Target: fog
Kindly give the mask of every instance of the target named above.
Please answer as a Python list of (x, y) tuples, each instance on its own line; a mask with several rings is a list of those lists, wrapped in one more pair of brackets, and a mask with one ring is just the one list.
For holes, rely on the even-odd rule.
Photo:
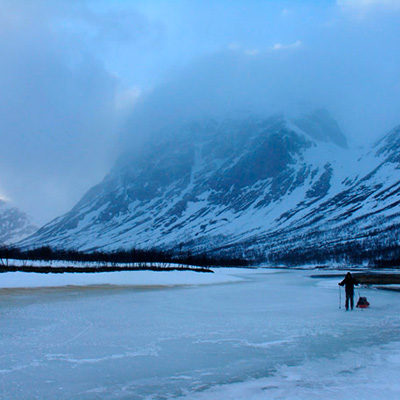
[(88, 188), (102, 179), (122, 150), (137, 146), (155, 130), (170, 123), (210, 117), (304, 113), (314, 108), (325, 107), (338, 122), (352, 145), (364, 145), (376, 139), (400, 122), (400, 8), (398, 0), (347, 0), (312, 2), (279, 1), (273, 2), (225, 2), (153, 1), (120, 2), (62, 1), (1, 1), (0, 6), (0, 89), (0, 195), (31, 214), (38, 223), (43, 223), (69, 210)]

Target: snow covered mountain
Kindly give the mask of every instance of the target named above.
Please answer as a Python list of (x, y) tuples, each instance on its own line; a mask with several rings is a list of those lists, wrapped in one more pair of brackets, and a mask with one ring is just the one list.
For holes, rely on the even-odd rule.
[(5, 245), (13, 243), (18, 241), (28, 236), (33, 234), (38, 228), (33, 224), (28, 216), (17, 208), (10, 205), (3, 200), (0, 199), (0, 245)]
[(399, 237), (400, 169), (400, 127), (393, 130), (368, 151), (348, 148), (344, 137), (335, 121), (324, 111), (319, 110), (302, 118), (292, 119), (279, 116), (267, 119), (252, 118), (240, 120), (209, 121), (171, 128), (158, 134), (139, 154), (125, 155), (99, 185), (92, 188), (71, 211), (43, 227), (23, 244), (29, 246), (43, 245), (86, 250), (101, 248), (110, 249), (137, 247), (141, 248), (152, 247), (197, 251), (226, 252), (243, 255), (256, 252), (264, 258), (279, 259), (282, 254), (324, 250), (325, 253), (349, 243), (359, 243), (377, 248)]

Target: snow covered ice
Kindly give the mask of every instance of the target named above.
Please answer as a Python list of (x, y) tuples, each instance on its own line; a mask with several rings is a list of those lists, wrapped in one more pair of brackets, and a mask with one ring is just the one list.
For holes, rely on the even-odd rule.
[[(0, 395), (0, 399), (166, 399), (171, 398), (200, 399), (397, 399), (400, 395), (399, 371), (400, 363), (400, 298), (398, 293), (363, 288), (363, 293), (371, 303), (371, 309), (347, 312), (339, 308), (339, 278), (311, 278), (312, 271), (218, 269), (215, 274), (201, 274), (193, 272), (160, 273), (156, 272), (118, 272), (111, 275), (94, 274), (76, 281), (78, 275), (64, 275), (56, 282), (45, 282), (50, 276), (9, 273), (0, 275)], [(15, 288), (17, 278), (21, 285), (48, 287)], [(42, 285), (32, 283), (35, 278), (42, 281)]]

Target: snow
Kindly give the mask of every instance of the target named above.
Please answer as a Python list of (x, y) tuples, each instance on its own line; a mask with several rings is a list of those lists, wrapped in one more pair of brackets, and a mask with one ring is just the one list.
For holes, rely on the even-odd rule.
[[(397, 292), (363, 289), (363, 293), (371, 303), (370, 309), (347, 312), (338, 308), (338, 277), (312, 278), (313, 270), (225, 269), (221, 268), (210, 274), (177, 271), (164, 273), (150, 271), (104, 274), (65, 274), (57, 276), (63, 286), (50, 288), (35, 288), (28, 276), (46, 278), (50, 275), (8, 273), (0, 275), (1, 282), (11, 279), (30, 289), (6, 287), (0, 290), (0, 398), (17, 400), (28, 399), (144, 399), (149, 400), (174, 398), (207, 400), (222, 399), (397, 399), (400, 395), (398, 372), (400, 365), (400, 298)], [(74, 287), (76, 277), (87, 279), (86, 286)]]
[[(242, 279), (234, 276), (235, 267), (232, 271), (225, 269), (217, 269), (217, 273), (206, 273), (191, 271), (125, 271), (111, 272), (89, 273), (67, 273), (45, 274), (25, 272), (9, 272), (0, 274), (0, 289), (13, 288), (37, 288), (52, 287), (75, 286), (97, 286), (102, 285), (125, 286), (165, 286), (188, 285), (201, 285), (234, 282)], [(59, 267), (64, 263), (60, 262)]]
[[(380, 244), (384, 244), (398, 218), (397, 202), (400, 197), (397, 163), (388, 161), (387, 143), (382, 148), (387, 150), (343, 148), (328, 140), (331, 132), (331, 120), (321, 125), (321, 129), (327, 128), (326, 137), (301, 147), (301, 151), (292, 153), (293, 161), (275, 177), (260, 177), (253, 185), (240, 189), (240, 194), (230, 199), (234, 187), (219, 188), (214, 183), (229, 184), (223, 177), (228, 170), (253, 153), (252, 141), (265, 139), (267, 133), (273, 133), (276, 128), (276, 120), (255, 120), (251, 121), (233, 121), (211, 127), (203, 124), (197, 128), (176, 128), (177, 138), (170, 131), (164, 144), (165, 148), (163, 169), (169, 170), (169, 150), (176, 156), (182, 155), (186, 159), (189, 145), (193, 147), (193, 160), (189, 157), (181, 176), (160, 186), (152, 198), (141, 200), (135, 199), (135, 193), (142, 190), (133, 177), (127, 181), (121, 178), (124, 170), (114, 172), (100, 194), (70, 214), (49, 224), (40, 236), (35, 236), (24, 242), (24, 246), (48, 244), (57, 247), (85, 250), (102, 249), (113, 250), (121, 248), (174, 248), (183, 243), (195, 250), (203, 248), (245, 244), (246, 249), (284, 251), (288, 241), (296, 248), (301, 248), (305, 237), (309, 237), (307, 246), (317, 248), (323, 239), (329, 246), (337, 240), (341, 242), (356, 239), (363, 240), (367, 234), (375, 235), (378, 226), (383, 236)], [(299, 135), (300, 139), (312, 139), (296, 120), (283, 119), (278, 123), (285, 133)], [(152, 180), (150, 170), (138, 168), (135, 172), (144, 182)], [(108, 209), (112, 219), (104, 222), (101, 213)], [(108, 195), (115, 196), (116, 202), (111, 210)], [(75, 228), (65, 230), (65, 226), (71, 226), (76, 220), (80, 220)], [(239, 183), (243, 177), (239, 171), (235, 177)], [(395, 155), (396, 147), (393, 142), (390, 147)], [(240, 140), (232, 148), (231, 140)], [(322, 121), (318, 118), (313, 122), (318, 124)], [(325, 183), (319, 189), (318, 181)], [(280, 194), (277, 186), (284, 188)], [(126, 201), (131, 202), (126, 211)], [(331, 171), (329, 182), (327, 170)]]
[(398, 369), (400, 365), (400, 342), (380, 347), (376, 346), (366, 349), (358, 349), (333, 358), (324, 358), (313, 361), (307, 361), (297, 366), (282, 365), (271, 377), (227, 385), (218, 386), (199, 394), (191, 395), (181, 399), (204, 400), (222, 399), (226, 400), (243, 399), (254, 400), (277, 399), (295, 400), (330, 399), (334, 400), (341, 399), (397, 399), (400, 392), (400, 384), (398, 378)]

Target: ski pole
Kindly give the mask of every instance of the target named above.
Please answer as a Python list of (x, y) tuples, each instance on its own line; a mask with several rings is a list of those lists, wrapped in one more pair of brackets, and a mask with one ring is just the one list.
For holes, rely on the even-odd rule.
[(339, 285), (339, 309), (341, 309), (341, 288)]

